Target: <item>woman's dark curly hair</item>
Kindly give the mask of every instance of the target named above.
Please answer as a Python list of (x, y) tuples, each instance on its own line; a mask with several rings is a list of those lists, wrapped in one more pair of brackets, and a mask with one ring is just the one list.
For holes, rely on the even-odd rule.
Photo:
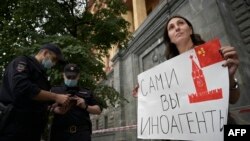
[(191, 29), (193, 33), (190, 35), (193, 43), (196, 47), (196, 45), (200, 45), (206, 42), (201, 38), (202, 37), (198, 34), (195, 34), (193, 28), (192, 24), (185, 18), (179, 15), (175, 15), (171, 17), (170, 17), (167, 22), (165, 26), (164, 37), (164, 41), (166, 45), (166, 48), (165, 53), (166, 59), (170, 59), (180, 54), (179, 53), (179, 52), (175, 44), (171, 43), (170, 39), (168, 35), (168, 25), (171, 19), (172, 20), (174, 18), (180, 18), (184, 20), (188, 25)]

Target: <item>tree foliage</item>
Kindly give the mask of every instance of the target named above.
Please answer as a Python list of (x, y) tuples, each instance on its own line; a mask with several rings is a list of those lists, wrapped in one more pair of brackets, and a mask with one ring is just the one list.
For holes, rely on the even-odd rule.
[[(123, 19), (121, 15), (126, 13), (127, 8), (126, 7), (122, 0), (49, 0), (0, 0), (0, 73), (2, 74), (7, 64), (16, 56), (25, 54), (28, 55), (36, 53), (41, 45), (48, 42), (52, 42), (58, 44), (62, 50), (65, 57), (69, 62), (79, 64), (82, 71), (80, 80), (80, 84), (95, 90), (99, 99), (110, 101), (111, 105), (120, 100), (119, 94), (109, 87), (102, 85), (97, 85), (97, 82), (105, 78), (105, 73), (103, 69), (102, 57), (104, 57), (112, 47), (112, 45), (116, 45), (121, 48), (126, 46), (126, 44), (129, 38), (129, 33), (128, 29), (129, 23)], [(54, 69), (49, 72), (53, 86), (62, 83), (62, 77), (60, 73), (61, 68), (59, 65), (58, 69)], [(107, 107), (107, 103), (102, 100), (104, 109)], [(94, 13), (91, 13), (90, 8), (94, 5)], [(101, 90), (111, 93), (109, 94), (102, 94)]]

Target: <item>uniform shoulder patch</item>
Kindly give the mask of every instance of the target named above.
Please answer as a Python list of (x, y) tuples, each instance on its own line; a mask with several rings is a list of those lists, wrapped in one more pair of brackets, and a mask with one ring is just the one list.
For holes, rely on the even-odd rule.
[(26, 66), (27, 66), (26, 62), (21, 61), (19, 62), (18, 63), (18, 64), (16, 68), (16, 69), (18, 72), (22, 72), (22, 71), (26, 70)]
[(88, 94), (88, 92), (86, 91), (79, 91), (79, 93), (84, 94)]

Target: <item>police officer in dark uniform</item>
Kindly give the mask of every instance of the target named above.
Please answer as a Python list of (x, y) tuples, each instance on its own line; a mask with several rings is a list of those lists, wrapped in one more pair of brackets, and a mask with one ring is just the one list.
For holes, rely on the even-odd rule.
[(70, 93), (72, 98), (69, 108), (64, 111), (58, 106), (53, 106), (53, 111), (55, 112), (54, 117), (52, 124), (50, 137), (50, 141), (91, 141), (92, 126), (89, 114), (100, 114), (101, 110), (92, 94), (92, 92), (88, 89), (80, 87), (77, 84), (80, 77), (80, 71), (79, 67), (75, 64), (67, 64), (64, 69), (63, 78), (64, 76), (64, 85), (57, 87), (53, 87), (50, 91), (57, 93)]
[(0, 136), (0, 141), (40, 141), (42, 132), (46, 124), (47, 120), (47, 107), (48, 102), (54, 102), (59, 103), (64, 106), (68, 105), (70, 101), (69, 95), (61, 95), (53, 93), (49, 91), (51, 87), (46, 74), (46, 69), (49, 69), (53, 66), (58, 62), (64, 60), (60, 49), (54, 44), (46, 44), (41, 47), (39, 52), (34, 56), (19, 56), (9, 63), (6, 69), (3, 77), (3, 81), (0, 93), (0, 102), (5, 105), (13, 104), (13, 108), (10, 113), (8, 119), (5, 123), (3, 131), (1, 131)]

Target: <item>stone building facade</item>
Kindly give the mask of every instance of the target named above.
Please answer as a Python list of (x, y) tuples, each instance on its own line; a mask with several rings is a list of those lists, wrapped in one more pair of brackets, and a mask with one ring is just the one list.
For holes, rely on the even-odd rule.
[(165, 24), (169, 17), (175, 14), (179, 14), (185, 17), (191, 21), (194, 27), (195, 32), (200, 34), (205, 40), (209, 40), (218, 37), (223, 45), (230, 45), (235, 47), (238, 52), (240, 60), (240, 64), (237, 76), (240, 85), (241, 95), (239, 101), (235, 104), (230, 106), (230, 110), (237, 116), (237, 120), (241, 123), (250, 122), (250, 113), (244, 115), (238, 111), (242, 109), (250, 107), (250, 95), (249, 91), (250, 87), (250, 0), (166, 0), (157, 0), (147, 6), (147, 0), (128, 0), (127, 3), (129, 4), (130, 8), (128, 15), (124, 15), (132, 24), (133, 38), (126, 49), (116, 51), (112, 57), (112, 68), (108, 75), (108, 79), (104, 83), (114, 87), (123, 96), (129, 101), (129, 103), (125, 102), (115, 108), (109, 109), (105, 109), (100, 116), (92, 116), (93, 130), (93, 141), (134, 141), (138, 140), (136, 127), (137, 121), (137, 99), (131, 95), (131, 91), (137, 83), (137, 75), (146, 70), (165, 61), (164, 53), (165, 49), (165, 46), (163, 42), (163, 35)]

